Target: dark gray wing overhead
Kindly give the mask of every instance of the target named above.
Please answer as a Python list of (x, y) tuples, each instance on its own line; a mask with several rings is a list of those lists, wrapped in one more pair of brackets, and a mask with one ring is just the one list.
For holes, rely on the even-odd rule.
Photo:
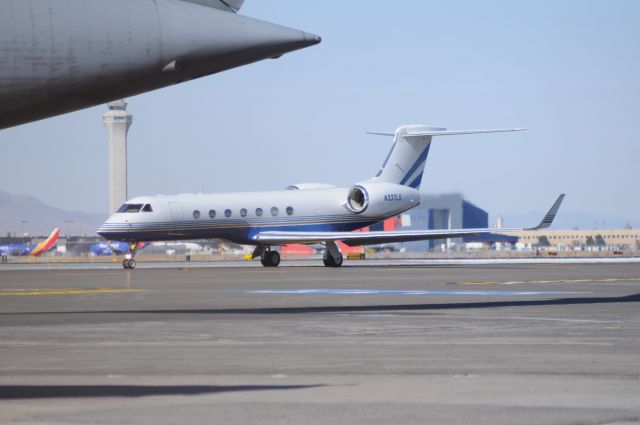
[(194, 3), (223, 10), (237, 13), (243, 5), (244, 0), (181, 0)]

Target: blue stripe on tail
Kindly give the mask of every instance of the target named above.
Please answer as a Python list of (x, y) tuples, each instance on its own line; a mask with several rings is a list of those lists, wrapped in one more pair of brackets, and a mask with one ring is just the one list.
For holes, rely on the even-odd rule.
[[(422, 153), (420, 154), (415, 162), (409, 171), (401, 181), (400, 184), (405, 185), (409, 179), (418, 168), (423, 165), (427, 158), (431, 144), (429, 143)], [(419, 185), (420, 179), (414, 179), (414, 180), (410, 185), (411, 186), (417, 180)], [(421, 172), (419, 178), (422, 174)]]
[(409, 185), (409, 187), (416, 189), (420, 186), (423, 173), (420, 173)]

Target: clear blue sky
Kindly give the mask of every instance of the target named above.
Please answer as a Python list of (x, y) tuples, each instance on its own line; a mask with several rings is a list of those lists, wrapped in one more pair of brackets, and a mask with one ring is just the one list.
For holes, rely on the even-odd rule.
[[(320, 45), (281, 57), (128, 99), (134, 118), (129, 141), (129, 195), (207, 191), (234, 191), (282, 188), (295, 182), (314, 181), (345, 184), (372, 177), (384, 158), (391, 140), (363, 134), (367, 130), (391, 130), (404, 123), (424, 123), (456, 128), (528, 127), (525, 133), (452, 137), (435, 140), (422, 184), (426, 193), (460, 192), (493, 214), (510, 214), (544, 209), (560, 191), (569, 194), (563, 208), (640, 218), (640, 137), (640, 1), (458, 1), (436, 2), (247, 0), (242, 14), (314, 32), (324, 37)], [(35, 196), (56, 207), (103, 213), (107, 208), (107, 137), (100, 121), (105, 105), (0, 132), (0, 191)]]

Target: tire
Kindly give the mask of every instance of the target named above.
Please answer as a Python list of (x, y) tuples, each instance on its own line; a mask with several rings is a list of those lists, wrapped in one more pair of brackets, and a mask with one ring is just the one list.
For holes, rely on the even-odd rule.
[(271, 251), (270, 259), (271, 267), (277, 267), (280, 263), (281, 259), (280, 254), (276, 251)]
[(323, 258), (324, 265), (328, 267), (341, 267), (343, 263), (343, 257), (341, 253), (338, 258), (335, 258), (327, 253), (326, 252)]
[(261, 262), (263, 266), (268, 267), (277, 267), (280, 263), (280, 256), (278, 252), (276, 251), (269, 251), (264, 253), (264, 254), (261, 258)]
[(129, 268), (131, 269), (135, 269), (136, 265), (136, 261), (134, 259), (130, 259), (129, 262)]
[(122, 262), (122, 265), (124, 269), (128, 269), (130, 268), (129, 264), (129, 260), (128, 259), (124, 259)]

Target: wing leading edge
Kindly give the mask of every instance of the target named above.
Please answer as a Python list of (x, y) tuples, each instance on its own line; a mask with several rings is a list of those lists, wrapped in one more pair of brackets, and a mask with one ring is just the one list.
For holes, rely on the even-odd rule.
[(244, 0), (181, 0), (187, 2), (199, 4), (205, 6), (211, 7), (222, 10), (231, 12), (238, 13), (244, 2)]
[(255, 235), (254, 239), (257, 243), (278, 245), (291, 244), (310, 244), (331, 241), (341, 241), (350, 246), (377, 244), (385, 243), (454, 238), (493, 233), (511, 232), (525, 230), (541, 230), (549, 227), (553, 221), (565, 195), (561, 194), (537, 227), (529, 228), (499, 228), (457, 229), (425, 230), (390, 232), (379, 231), (371, 232), (294, 232), (272, 231), (261, 232)]

